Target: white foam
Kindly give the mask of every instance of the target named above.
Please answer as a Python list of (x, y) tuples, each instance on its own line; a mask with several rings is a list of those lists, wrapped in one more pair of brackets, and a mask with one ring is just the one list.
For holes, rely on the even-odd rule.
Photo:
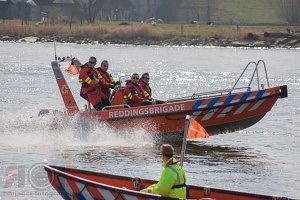
[(24, 113), (20, 114), (8, 112), (0, 116), (0, 138), (1, 136), (0, 144), (1, 146), (21, 148), (24, 147), (40, 147), (60, 149), (68, 148), (72, 146), (123, 146), (152, 145), (154, 141), (151, 135), (147, 133), (144, 129), (140, 128), (129, 131), (118, 131), (111, 128), (106, 124), (96, 121), (90, 122), (92, 121), (87, 122), (76, 117), (72, 118), (65, 116), (44, 115), (38, 118), (37, 114), (33, 115), (29, 113)]

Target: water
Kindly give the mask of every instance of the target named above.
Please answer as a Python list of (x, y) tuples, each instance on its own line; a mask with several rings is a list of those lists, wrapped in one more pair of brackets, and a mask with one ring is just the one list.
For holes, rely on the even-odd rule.
[[(187, 182), (191, 184), (272, 195), (285, 196), (300, 199), (300, 163), (299, 159), (300, 147), (300, 104), (300, 70), (299, 66), (300, 50), (266, 49), (207, 48), (199, 47), (158, 47), (138, 46), (57, 44), (57, 54), (61, 56), (73, 55), (85, 62), (91, 54), (100, 60), (108, 59), (110, 63), (110, 70), (115, 77), (136, 72), (142, 73), (146, 71), (150, 72), (154, 96), (163, 100), (188, 95), (199, 92), (230, 88), (248, 61), (263, 59), (267, 64), (271, 85), (288, 85), (289, 97), (278, 101), (271, 111), (260, 122), (249, 128), (238, 132), (214, 136), (207, 139), (188, 143), (184, 166), (187, 173)], [(56, 109), (63, 110), (64, 106), (51, 70), (50, 62), (54, 57), (53, 44), (14, 43), (0, 43), (0, 193), (0, 199), (61, 199), (51, 187), (45, 188), (35, 181), (32, 171), (44, 163), (129, 176), (137, 176), (149, 179), (157, 179), (161, 171), (161, 164), (157, 142), (148, 133), (141, 129), (132, 130), (131, 134), (125, 133), (121, 130), (117, 132), (111, 130), (104, 124), (97, 124), (85, 140), (80, 139), (76, 133), (78, 133), (77, 119), (50, 116), (38, 117), (39, 109)], [(79, 84), (76, 76), (65, 75), (80, 107), (83, 108), (84, 103), (79, 97)], [(176, 152), (180, 154), (180, 144), (175, 144)]]

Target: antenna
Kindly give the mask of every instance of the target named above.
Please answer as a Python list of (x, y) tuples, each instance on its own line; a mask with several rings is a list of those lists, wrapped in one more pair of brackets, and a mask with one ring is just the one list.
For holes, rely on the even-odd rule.
[(72, 55), (71, 50), (71, 46), (69, 45), (70, 56), (71, 60), (73, 58)]
[(56, 43), (55, 36), (54, 37), (54, 41), (55, 55), (55, 61), (57, 61), (56, 47)]

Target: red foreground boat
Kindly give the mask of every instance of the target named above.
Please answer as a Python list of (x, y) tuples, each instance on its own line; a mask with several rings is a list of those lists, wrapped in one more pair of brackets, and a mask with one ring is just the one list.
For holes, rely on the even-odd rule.
[[(224, 90), (193, 94), (191, 96), (168, 100), (163, 104), (135, 107), (130, 107), (123, 103), (123, 97), (122, 92), (124, 88), (120, 86), (116, 88), (111, 99), (112, 107), (106, 107), (100, 111), (96, 111), (92, 109), (87, 109), (83, 111), (79, 111), (77, 104), (71, 92), (60, 68), (60, 61), (53, 61), (51, 64), (56, 79), (66, 108), (69, 115), (73, 115), (77, 114), (81, 117), (96, 119), (103, 122), (104, 121), (112, 127), (122, 130), (135, 127), (143, 127), (147, 132), (156, 134), (160, 136), (170, 136), (174, 135), (179, 138), (182, 138), (185, 116), (190, 115), (208, 131), (209, 135), (231, 132), (247, 128), (258, 122), (273, 106), (278, 98), (283, 98), (287, 97), (287, 85), (270, 87), (266, 68), (264, 62), (261, 60), (257, 62), (250, 62), (246, 67), (236, 82), (233, 88)], [(236, 88), (236, 87), (249, 66), (254, 66), (253, 74), (247, 87)], [(265, 75), (265, 85), (261, 84), (259, 76), (259, 69), (263, 68)], [(257, 80), (257, 88), (253, 90), (254, 80)]]
[[(62, 197), (65, 200), (105, 200), (128, 200), (173, 199), (175, 198), (169, 198), (158, 195), (143, 193), (135, 190), (132, 182), (133, 178), (129, 177), (86, 171), (76, 169), (53, 166), (45, 166), (48, 176), (48, 178), (51, 184)], [(188, 188), (188, 199), (197, 199), (208, 200), (212, 199), (221, 200), (287, 200), (290, 198), (283, 197), (254, 194), (249, 193), (225, 190), (206, 187), (194, 186), (190, 185)], [(155, 181), (142, 179), (143, 186), (146, 187), (156, 182)]]

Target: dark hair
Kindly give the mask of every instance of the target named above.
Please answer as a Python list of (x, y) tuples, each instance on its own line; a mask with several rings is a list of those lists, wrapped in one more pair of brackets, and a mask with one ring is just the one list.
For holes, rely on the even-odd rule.
[(91, 60), (91, 59), (95, 60), (96, 63), (97, 61), (96, 57), (92, 56), (88, 59)]
[(163, 144), (160, 146), (160, 150), (162, 154), (163, 155), (169, 158), (173, 157), (174, 153), (174, 149), (172, 145), (168, 144)]
[(136, 75), (140, 76), (139, 75), (138, 73), (133, 73), (131, 76), (131, 78)]
[(101, 67), (104, 63), (107, 63), (108, 65), (108, 61), (107, 60), (103, 60), (101, 63)]
[(146, 72), (142, 74), (141, 78), (144, 78), (145, 76), (149, 76), (149, 74), (150, 73)]

